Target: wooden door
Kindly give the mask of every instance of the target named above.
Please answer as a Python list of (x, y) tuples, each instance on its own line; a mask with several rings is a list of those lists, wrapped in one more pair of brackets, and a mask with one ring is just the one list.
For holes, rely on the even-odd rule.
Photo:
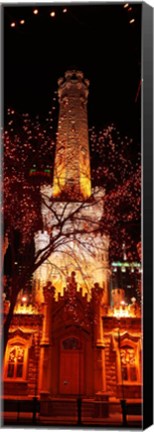
[(83, 369), (82, 350), (80, 349), (79, 340), (75, 338), (70, 338), (66, 340), (65, 339), (66, 345), (64, 342), (62, 345), (60, 355), (60, 394), (65, 394), (76, 395), (80, 393), (81, 391), (82, 377), (83, 373)]

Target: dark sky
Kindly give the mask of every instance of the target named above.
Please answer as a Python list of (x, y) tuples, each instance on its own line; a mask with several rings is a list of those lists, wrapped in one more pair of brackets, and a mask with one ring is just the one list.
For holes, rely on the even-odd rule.
[[(4, 7), (4, 106), (14, 108), (21, 113), (26, 112), (45, 115), (51, 108), (53, 93), (57, 88), (57, 80), (69, 67), (75, 67), (82, 70), (90, 81), (90, 91), (88, 108), (89, 118), (89, 126), (95, 125), (99, 128), (114, 121), (122, 132), (139, 137), (140, 125), (140, 98), (135, 102), (136, 93), (140, 81), (141, 57), (141, 4), (132, 4), (132, 10), (125, 9), (122, 4), (116, 4), (114, 1), (114, 5), (97, 4), (67, 5), (67, 13), (63, 13), (64, 5), (32, 5)], [(57, 15), (52, 19), (49, 14), (53, 9)], [(11, 29), (10, 24), (14, 21), (18, 22), (16, 27)], [(37, 16), (33, 14), (33, 8), (38, 8), (39, 12)], [(136, 18), (133, 24), (128, 23), (131, 18)], [(26, 20), (24, 25), (19, 24), (20, 19)]]

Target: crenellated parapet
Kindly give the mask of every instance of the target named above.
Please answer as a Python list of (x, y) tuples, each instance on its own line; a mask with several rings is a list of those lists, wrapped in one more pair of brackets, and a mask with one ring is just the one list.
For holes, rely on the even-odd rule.
[(85, 79), (84, 80), (84, 76), (83, 72), (74, 70), (70, 70), (65, 72), (64, 78), (59, 78), (58, 81), (58, 90), (59, 102), (67, 103), (68, 101), (68, 90), (70, 94), (71, 90), (72, 91), (74, 95), (75, 90), (79, 90), (80, 92), (80, 100), (83, 102), (87, 102), (88, 94), (89, 93), (88, 88), (90, 83), (89, 80)]

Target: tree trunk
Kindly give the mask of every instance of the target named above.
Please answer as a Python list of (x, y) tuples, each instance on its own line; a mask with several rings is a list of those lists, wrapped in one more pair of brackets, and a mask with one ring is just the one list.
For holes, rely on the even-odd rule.
[(2, 336), (3, 340), (2, 343), (2, 347), (3, 357), (4, 357), (8, 340), (8, 337), (10, 325), (13, 317), (13, 313), (16, 302), (17, 296), (18, 293), (11, 297), (9, 312), (6, 317), (3, 327)]
[(9, 330), (13, 316), (14, 308), (16, 304), (17, 298), (20, 291), (25, 287), (27, 280), (29, 280), (29, 276), (27, 272), (27, 275), (21, 279), (20, 280), (15, 277), (15, 279), (12, 283), (12, 293), (10, 299), (10, 306), (9, 311), (6, 317), (5, 321), (3, 325), (2, 336), (3, 340), (2, 343), (3, 357), (4, 357), (8, 340)]

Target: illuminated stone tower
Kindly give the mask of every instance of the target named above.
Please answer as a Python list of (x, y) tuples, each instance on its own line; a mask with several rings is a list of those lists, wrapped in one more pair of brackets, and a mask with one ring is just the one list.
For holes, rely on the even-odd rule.
[[(53, 250), (47, 261), (42, 264), (36, 271), (35, 274), (37, 297), (41, 300), (43, 296), (42, 288), (47, 281), (51, 280), (56, 289), (55, 294), (57, 299), (59, 292), (62, 296), (67, 283), (67, 279), (70, 273), (75, 271), (78, 289), (82, 288), (83, 293), (87, 293), (89, 300), (95, 283), (97, 283), (103, 288), (104, 294), (104, 302), (108, 303), (108, 279), (109, 273), (108, 256), (109, 240), (107, 236), (103, 235), (99, 232), (99, 223), (103, 215), (104, 189), (99, 187), (91, 188), (90, 159), (88, 133), (87, 105), (89, 81), (84, 79), (83, 72), (73, 70), (65, 72), (65, 77), (58, 80), (59, 113), (57, 138), (55, 155), (54, 168), (53, 186), (46, 185), (42, 187), (43, 200), (42, 205), (42, 215), (44, 232), (38, 232), (35, 236), (35, 247), (36, 253), (47, 246), (50, 242), (50, 235), (52, 232), (52, 239), (57, 236), (57, 221), (63, 217), (68, 222), (63, 225), (63, 232), (62, 241), (58, 242), (58, 248)], [(71, 219), (74, 212), (78, 215), (75, 221)], [(71, 231), (74, 233), (78, 232), (78, 235), (66, 236)], [(94, 226), (98, 231), (94, 233)]]
[(91, 194), (91, 186), (90, 163), (89, 150), (88, 135), (87, 104), (89, 81), (85, 79), (82, 72), (73, 70), (65, 72), (65, 78), (60, 78), (58, 81), (58, 94), (60, 107), (58, 125), (58, 131), (56, 149), (54, 172), (53, 191), (53, 196), (60, 198), (64, 195), (69, 199), (80, 200), (88, 198)]

